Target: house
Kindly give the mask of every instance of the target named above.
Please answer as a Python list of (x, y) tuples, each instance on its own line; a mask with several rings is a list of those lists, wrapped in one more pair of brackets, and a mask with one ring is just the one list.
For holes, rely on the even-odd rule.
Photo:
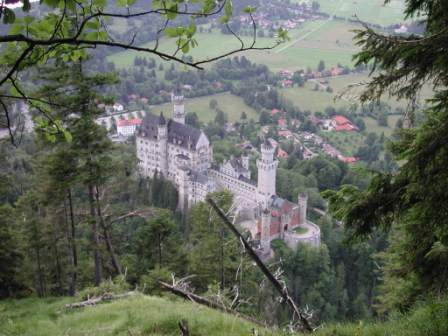
[(335, 124), (335, 131), (339, 132), (342, 131), (357, 131), (358, 129), (351, 121), (344, 116), (340, 115), (337, 115), (332, 118)]
[(289, 88), (293, 86), (294, 82), (292, 80), (286, 79), (287, 80), (283, 80), (281, 83), (282, 87), (285, 88)]
[(119, 136), (123, 136), (128, 137), (134, 135), (137, 126), (141, 126), (142, 120), (138, 118), (133, 118), (135, 119), (123, 120), (118, 120), (117, 123), (117, 133)]
[(271, 116), (273, 116), (281, 112), (279, 109), (275, 108), (271, 110)]
[(288, 153), (279, 147), (277, 151), (277, 157), (287, 159), (289, 157)]
[(279, 121), (277, 122), (279, 127), (283, 129), (286, 128), (287, 128), (287, 120), (285, 118), (281, 118), (277, 120)]

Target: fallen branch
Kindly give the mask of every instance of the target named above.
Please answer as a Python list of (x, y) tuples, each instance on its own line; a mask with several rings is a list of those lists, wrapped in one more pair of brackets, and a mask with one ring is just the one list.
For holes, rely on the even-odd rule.
[(296, 315), (305, 332), (312, 332), (313, 328), (311, 327), (310, 323), (303, 312), (299, 308), (294, 301), (289, 295), (286, 285), (282, 285), (279, 281), (261, 260), (257, 254), (237, 229), (213, 200), (208, 196), (207, 201), (222, 220), (226, 225), (235, 235), (242, 243), (248, 254), (261, 270), (274, 287), (280, 294), (282, 298), (287, 304), (293, 312), (293, 319)]
[(190, 336), (189, 328), (188, 326), (188, 322), (185, 320), (180, 320), (178, 324), (181, 331), (181, 336)]
[(98, 303), (112, 301), (128, 297), (136, 294), (134, 293), (137, 293), (133, 291), (125, 293), (121, 294), (106, 294), (99, 297), (90, 298), (84, 301), (72, 303), (70, 304), (66, 304), (65, 307), (70, 309), (75, 308), (83, 308), (89, 306), (94, 306), (98, 304)]
[(178, 296), (196, 303), (207, 306), (207, 307), (223, 311), (229, 314), (237, 316), (250, 322), (255, 323), (263, 327), (267, 327), (266, 323), (263, 322), (249, 316), (242, 314), (235, 310), (228, 308), (225, 306), (190, 292), (183, 290), (164, 282), (159, 280), (158, 283), (165, 289)]

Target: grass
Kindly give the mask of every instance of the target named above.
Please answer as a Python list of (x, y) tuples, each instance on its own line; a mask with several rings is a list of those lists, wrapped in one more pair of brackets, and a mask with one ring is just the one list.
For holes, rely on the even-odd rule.
[(205, 336), (210, 335), (225, 336), (230, 335), (241, 336), (251, 335), (253, 328), (257, 329), (259, 335), (280, 335), (280, 333), (254, 325), (244, 320), (195, 304), (183, 301), (151, 296), (137, 295), (133, 298), (120, 300), (91, 307), (68, 311), (64, 309), (64, 305), (74, 299), (64, 298), (8, 300), (0, 302), (0, 335), (12, 336), (17, 335), (37, 336), (68, 335), (93, 335), (97, 336), (112, 335), (180, 335), (178, 322), (183, 319), (187, 320), (192, 335)]
[[(317, 0), (320, 5), (320, 10), (326, 13), (340, 17), (349, 18), (353, 18), (354, 15), (357, 15), (359, 19), (365, 22), (386, 26), (391, 24), (405, 22), (403, 13), (405, 6), (405, 0), (391, 0), (388, 4), (384, 4), (385, 0)], [(303, 0), (295, 0), (300, 2)]]
[[(349, 31), (354, 28), (353, 24), (341, 22), (327, 21), (310, 21), (295, 29), (289, 30), (290, 41), (279, 46), (275, 50), (261, 51), (249, 51), (238, 55), (244, 55), (253, 62), (265, 64), (274, 72), (284, 68), (295, 70), (308, 67), (315, 68), (321, 59), (330, 67), (340, 63), (344, 65), (352, 65), (351, 57), (355, 49), (351, 40), (353, 34)], [(189, 54), (195, 59), (204, 59), (219, 55), (240, 47), (239, 42), (233, 36), (222, 34), (215, 29), (212, 33), (197, 33), (196, 36), (199, 46), (191, 50)], [(123, 68), (132, 66), (135, 56), (145, 56), (146, 54), (133, 51), (124, 51), (108, 56), (108, 60), (115, 63), (116, 67)], [(172, 53), (176, 48), (174, 39), (162, 39), (159, 47), (161, 51)], [(256, 46), (261, 47), (269, 46), (274, 44), (275, 38), (257, 38)], [(143, 47), (154, 47), (154, 42), (143, 44)], [(248, 42), (252, 41), (250, 37), (244, 36), (243, 41)]]
[[(241, 114), (244, 110), (246, 112), (248, 120), (253, 119), (258, 121), (258, 113), (252, 108), (246, 104), (242, 98), (228, 93), (222, 93), (208, 96), (188, 99), (185, 102), (185, 112), (196, 112), (201, 122), (207, 122), (215, 118), (216, 112), (209, 107), (210, 100), (215, 99), (218, 103), (218, 108), (227, 113), (230, 122), (234, 122), (240, 120)], [(172, 112), (172, 103), (168, 103), (163, 105), (151, 106), (150, 110), (155, 114), (159, 114), (162, 110), (165, 115), (170, 116)]]
[[(0, 301), (0, 335), (5, 336), (25, 335), (30, 336), (89, 335), (102, 336), (111, 335), (122, 336), (135, 335), (179, 335), (178, 321), (187, 319), (191, 335), (199, 336), (247, 336), (255, 334), (262, 336), (286, 335), (278, 331), (261, 328), (246, 321), (199, 305), (181, 300), (151, 296), (138, 295), (134, 297), (92, 307), (68, 311), (63, 308), (65, 304), (71, 302), (73, 298), (60, 298), (9, 300)], [(406, 315), (394, 314), (385, 322), (363, 322), (326, 324), (312, 335), (319, 336), (352, 336), (356, 335), (369, 336), (425, 336), (448, 335), (448, 300), (418, 305), (416, 309)], [(252, 332), (255, 327), (256, 333)]]
[(401, 116), (399, 115), (389, 115), (388, 118), (388, 127), (382, 126), (378, 126), (378, 124), (377, 120), (370, 117), (363, 117), (366, 127), (366, 131), (369, 132), (373, 132), (379, 135), (381, 135), (383, 132), (386, 137), (389, 137), (392, 133), (395, 127), (395, 125), (398, 120)]
[(294, 228), (294, 232), (300, 235), (306, 234), (308, 232), (308, 228), (304, 227), (297, 226), (299, 227)]
[(353, 132), (324, 132), (322, 131), (318, 134), (320, 135), (336, 148), (341, 151), (342, 154), (346, 156), (350, 156), (354, 155), (357, 150), (364, 142), (364, 137), (361, 133)]

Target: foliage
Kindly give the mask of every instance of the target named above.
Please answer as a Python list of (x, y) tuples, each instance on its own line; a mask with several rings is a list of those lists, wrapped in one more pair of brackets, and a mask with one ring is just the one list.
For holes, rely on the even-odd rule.
[[(397, 308), (406, 309), (421, 295), (442, 295), (446, 292), (448, 277), (446, 258), (447, 230), (448, 226), (446, 208), (448, 176), (446, 172), (447, 142), (446, 129), (448, 121), (446, 81), (448, 69), (446, 62), (440, 60), (445, 59), (439, 47), (446, 42), (448, 34), (445, 25), (448, 11), (445, 2), (427, 0), (419, 1), (407, 1), (406, 13), (408, 17), (421, 15), (427, 27), (424, 36), (406, 36), (392, 37), (380, 35), (370, 28), (358, 32), (357, 39), (362, 51), (356, 55), (358, 64), (373, 63), (373, 71), (378, 70), (360, 98), (364, 101), (378, 98), (385, 92), (401, 97), (412, 99), (427, 82), (433, 83), (436, 93), (430, 107), (425, 114), (425, 119), (419, 126), (401, 131), (398, 139), (391, 147), (396, 159), (403, 163), (396, 173), (375, 174), (367, 190), (361, 191), (352, 187), (344, 187), (337, 193), (328, 193), (331, 208), (337, 217), (343, 220), (352, 239), (364, 239), (379, 229), (393, 230), (393, 241), (388, 252), (388, 266), (385, 270), (385, 281), (382, 304), (385, 309)], [(414, 120), (411, 113), (407, 121), (412, 125)], [(397, 286), (391, 285), (396, 280)]]

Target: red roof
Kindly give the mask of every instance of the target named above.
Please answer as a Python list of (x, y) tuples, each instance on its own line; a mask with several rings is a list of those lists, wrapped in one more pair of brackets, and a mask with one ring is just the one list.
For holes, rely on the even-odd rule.
[(117, 126), (123, 127), (126, 126), (134, 126), (141, 125), (142, 121), (141, 119), (135, 118), (134, 119), (124, 120), (118, 120), (117, 122)]
[(278, 109), (275, 108), (271, 110), (271, 115), (274, 115), (280, 112), (282, 112)]
[(352, 122), (345, 117), (346, 116), (339, 115), (335, 115), (333, 118), (333, 120), (337, 123), (335, 124), (342, 125), (347, 123), (351, 123)]
[(348, 119), (344, 116), (340, 115), (335, 115), (337, 116), (332, 117), (336, 124), (335, 130), (338, 131), (352, 131), (357, 130), (357, 127)]
[(288, 153), (280, 148), (278, 148), (277, 155), (277, 157), (284, 158), (288, 158), (289, 154), (288, 156)]
[(287, 120), (284, 118), (280, 118), (278, 121), (278, 125), (281, 126), (287, 126)]
[(348, 163), (354, 163), (358, 161), (359, 160), (355, 157), (343, 157), (342, 156), (341, 161)]

